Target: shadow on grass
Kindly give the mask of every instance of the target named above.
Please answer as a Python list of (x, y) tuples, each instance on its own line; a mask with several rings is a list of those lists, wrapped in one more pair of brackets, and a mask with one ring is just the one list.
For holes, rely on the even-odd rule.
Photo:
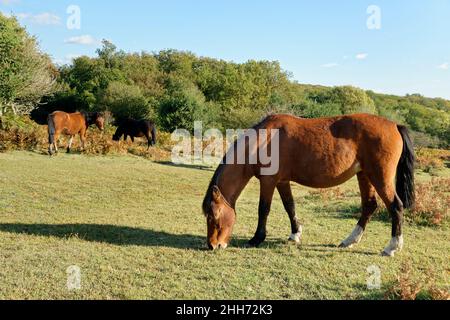
[(159, 231), (121, 226), (107, 225), (83, 224), (65, 224), (61, 225), (39, 224), (0, 224), (0, 231), (4, 232), (22, 234), (37, 236), (56, 237), (65, 239), (75, 237), (85, 241), (111, 244), (125, 246), (144, 246), (167, 247), (182, 249), (206, 250), (205, 237), (190, 235), (177, 235)]
[(263, 250), (268, 249), (272, 249), (286, 246), (288, 243), (288, 241), (279, 239), (267, 239), (257, 247), (251, 246), (250, 247), (249, 242), (250, 238), (233, 237), (231, 241), (231, 246), (236, 248), (243, 249), (259, 249)]
[[(287, 246), (297, 246), (301, 251), (318, 253), (323, 254), (343, 254), (341, 253), (358, 254), (372, 256), (378, 256), (380, 252), (374, 252), (368, 251), (358, 250), (354, 248), (351, 249), (339, 248), (337, 244), (295, 244), (287, 240), (277, 239), (268, 239), (259, 246), (258, 245), (257, 249), (262, 250), (268, 250), (280, 248), (283, 248)], [(238, 238), (233, 238), (231, 246), (241, 249), (254, 248), (248, 245), (248, 239)]]
[(173, 167), (183, 168), (200, 170), (213, 172), (216, 169), (208, 166), (198, 165), (180, 164), (176, 164), (172, 162), (168, 161), (155, 161), (156, 164)]
[[(160, 231), (122, 226), (87, 224), (63, 224), (59, 225), (45, 224), (0, 224), (0, 232), (5, 232), (35, 236), (54, 237), (64, 239), (76, 238), (84, 241), (102, 243), (123, 246), (138, 246), (161, 247), (207, 251), (206, 240), (204, 236), (190, 235), (178, 235)], [(340, 249), (334, 244), (318, 244), (316, 245), (299, 245), (300, 250), (322, 253), (341, 253), (348, 252), (369, 255), (376, 255), (374, 252)], [(283, 247), (287, 245), (292, 244), (285, 240), (269, 239), (262, 244), (256, 249), (263, 250), (269, 250)], [(249, 249), (253, 248), (248, 245), (248, 239), (236, 237), (232, 241), (231, 246), (240, 249)]]
[(336, 244), (319, 244), (315, 245), (302, 245), (302, 249), (306, 250), (307, 251), (311, 251), (321, 253), (345, 253), (358, 254), (372, 256), (377, 256), (380, 254), (378, 253), (354, 249), (339, 248)]

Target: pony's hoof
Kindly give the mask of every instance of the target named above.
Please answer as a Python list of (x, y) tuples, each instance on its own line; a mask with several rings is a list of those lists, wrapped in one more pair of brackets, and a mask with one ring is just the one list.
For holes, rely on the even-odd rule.
[(395, 255), (395, 251), (387, 252), (388, 251), (383, 251), (381, 254), (381, 256), (386, 257), (394, 257)]
[(339, 246), (341, 248), (352, 248), (354, 245), (359, 244), (362, 238), (364, 232), (363, 228), (358, 225), (357, 225), (350, 235), (344, 240), (342, 242)]
[(383, 250), (382, 255), (383, 256), (390, 257), (394, 257), (395, 253), (399, 252), (402, 250), (404, 242), (403, 237), (401, 234), (400, 236), (394, 237), (391, 240), (388, 246)]
[(296, 244), (300, 244), (301, 242), (301, 234), (291, 234), (291, 235), (288, 240), (288, 242)]
[(347, 244), (343, 242), (337, 247), (343, 249), (348, 248), (352, 248), (353, 246), (353, 244)]

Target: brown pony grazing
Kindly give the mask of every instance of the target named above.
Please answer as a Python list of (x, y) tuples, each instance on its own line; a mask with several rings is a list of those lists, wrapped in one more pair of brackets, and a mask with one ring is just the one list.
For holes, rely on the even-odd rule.
[[(236, 161), (236, 153), (230, 160), (227, 156), (215, 172), (203, 202), (203, 210), (207, 220), (207, 242), (210, 249), (224, 248), (228, 246), (236, 218), (235, 203), (252, 176), (260, 179), (259, 222), (255, 236), (248, 242), (252, 246), (259, 246), (266, 239), (266, 224), (270, 209), (274, 190), (278, 190), (290, 219), (292, 231), (290, 240), (300, 243), (302, 228), (297, 218), (290, 183), (291, 181), (313, 188), (327, 188), (337, 186), (357, 175), (362, 199), (362, 215), (354, 231), (341, 243), (340, 247), (350, 247), (360, 242), (367, 224), (377, 207), (376, 192), (382, 198), (392, 218), (392, 240), (384, 250), (382, 255), (391, 256), (402, 249), (403, 243), (402, 231), (403, 209), (411, 207), (414, 202), (414, 155), (413, 146), (406, 128), (381, 117), (365, 114), (313, 119), (303, 119), (288, 115), (271, 115), (253, 128), (259, 132), (257, 142), (252, 143), (245, 137), (238, 140), (227, 154), (242, 144), (246, 159), (243, 163)], [(248, 164), (249, 155), (258, 150), (271, 150), (274, 143), (279, 144), (278, 159), (278, 172), (268, 175), (261, 174), (268, 163), (262, 164), (260, 155), (256, 164)], [(269, 137), (274, 128), (278, 135), (278, 140)]]
[(81, 149), (84, 150), (86, 141), (86, 135), (88, 127), (95, 124), (100, 130), (104, 131), (104, 118), (102, 114), (97, 112), (93, 113), (82, 112), (72, 113), (67, 113), (59, 111), (51, 113), (48, 117), (49, 150), (48, 151), (51, 156), (54, 152), (58, 152), (57, 142), (61, 134), (71, 136), (67, 148), (67, 152), (70, 153), (71, 146), (75, 135), (79, 134), (81, 142)]

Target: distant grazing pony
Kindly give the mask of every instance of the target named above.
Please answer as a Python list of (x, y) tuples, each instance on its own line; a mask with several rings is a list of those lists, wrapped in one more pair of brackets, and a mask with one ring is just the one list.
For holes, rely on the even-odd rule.
[[(259, 246), (266, 238), (266, 225), (271, 206), (274, 191), (278, 190), (291, 222), (291, 240), (300, 243), (302, 228), (295, 211), (295, 205), (290, 183), (292, 181), (313, 188), (327, 188), (337, 186), (357, 175), (361, 194), (362, 206), (362, 215), (354, 231), (341, 243), (341, 247), (350, 247), (360, 242), (367, 224), (377, 207), (376, 192), (384, 202), (392, 218), (392, 238), (382, 255), (392, 256), (403, 247), (402, 225), (403, 219), (403, 209), (412, 207), (414, 203), (414, 150), (408, 131), (405, 127), (380, 117), (366, 114), (359, 114), (329, 118), (313, 119), (304, 119), (288, 115), (271, 115), (254, 127), (257, 133), (257, 141), (244, 138), (239, 139), (230, 150), (229, 155), (217, 169), (210, 183), (203, 202), (203, 210), (207, 220), (207, 242), (210, 249), (224, 248), (228, 246), (236, 217), (235, 205), (239, 196), (252, 177), (258, 178), (260, 182), (259, 219), (257, 230), (254, 237), (248, 242), (252, 246)], [(243, 150), (248, 154), (258, 154), (261, 149), (266, 154), (265, 150), (272, 150), (273, 145), (279, 145), (279, 151), (273, 151), (271, 156), (278, 159), (277, 172), (264, 175), (267, 163), (259, 158), (257, 162), (237, 161), (231, 150)], [(274, 140), (269, 133), (275, 132), (279, 138)]]
[(84, 150), (86, 141), (86, 134), (89, 127), (90, 126), (95, 124), (100, 130), (104, 131), (104, 118), (102, 114), (96, 112), (92, 113), (84, 112), (68, 113), (60, 111), (56, 111), (49, 115), (47, 121), (48, 125), (49, 145), (48, 153), (51, 155), (58, 152), (57, 142), (61, 134), (62, 135), (71, 136), (67, 148), (67, 152), (70, 153), (74, 136), (79, 134), (81, 142), (81, 149)]
[(120, 121), (117, 129), (113, 137), (113, 141), (119, 141), (123, 135), (125, 142), (129, 135), (134, 144), (134, 137), (146, 137), (148, 142), (148, 148), (156, 144), (156, 127), (154, 123), (150, 121), (146, 120), (142, 120), (126, 119), (127, 120)]

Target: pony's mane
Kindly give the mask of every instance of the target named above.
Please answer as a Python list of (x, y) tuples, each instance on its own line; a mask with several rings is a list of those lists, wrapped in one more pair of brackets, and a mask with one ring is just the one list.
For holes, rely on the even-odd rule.
[(80, 113), (82, 114), (85, 119), (87, 126), (93, 125), (98, 118), (102, 116), (102, 113), (98, 112), (91, 112), (81, 111)]
[[(225, 167), (226, 163), (226, 157), (225, 155), (221, 163), (216, 170), (210, 182), (205, 196), (202, 205), (203, 213), (207, 218), (212, 212), (211, 207), (211, 203), (213, 199), (213, 187), (217, 185), (221, 175)], [(273, 115), (268, 115), (263, 118), (255, 125), (250, 129), (258, 129)], [(232, 147), (235, 147), (237, 142), (235, 140)]]
[(212, 191), (214, 186), (216, 186), (225, 166), (224, 162), (222, 160), (222, 162), (218, 167), (215, 172), (210, 182), (205, 196), (202, 205), (203, 213), (207, 218), (211, 213), (211, 203), (213, 199)]

